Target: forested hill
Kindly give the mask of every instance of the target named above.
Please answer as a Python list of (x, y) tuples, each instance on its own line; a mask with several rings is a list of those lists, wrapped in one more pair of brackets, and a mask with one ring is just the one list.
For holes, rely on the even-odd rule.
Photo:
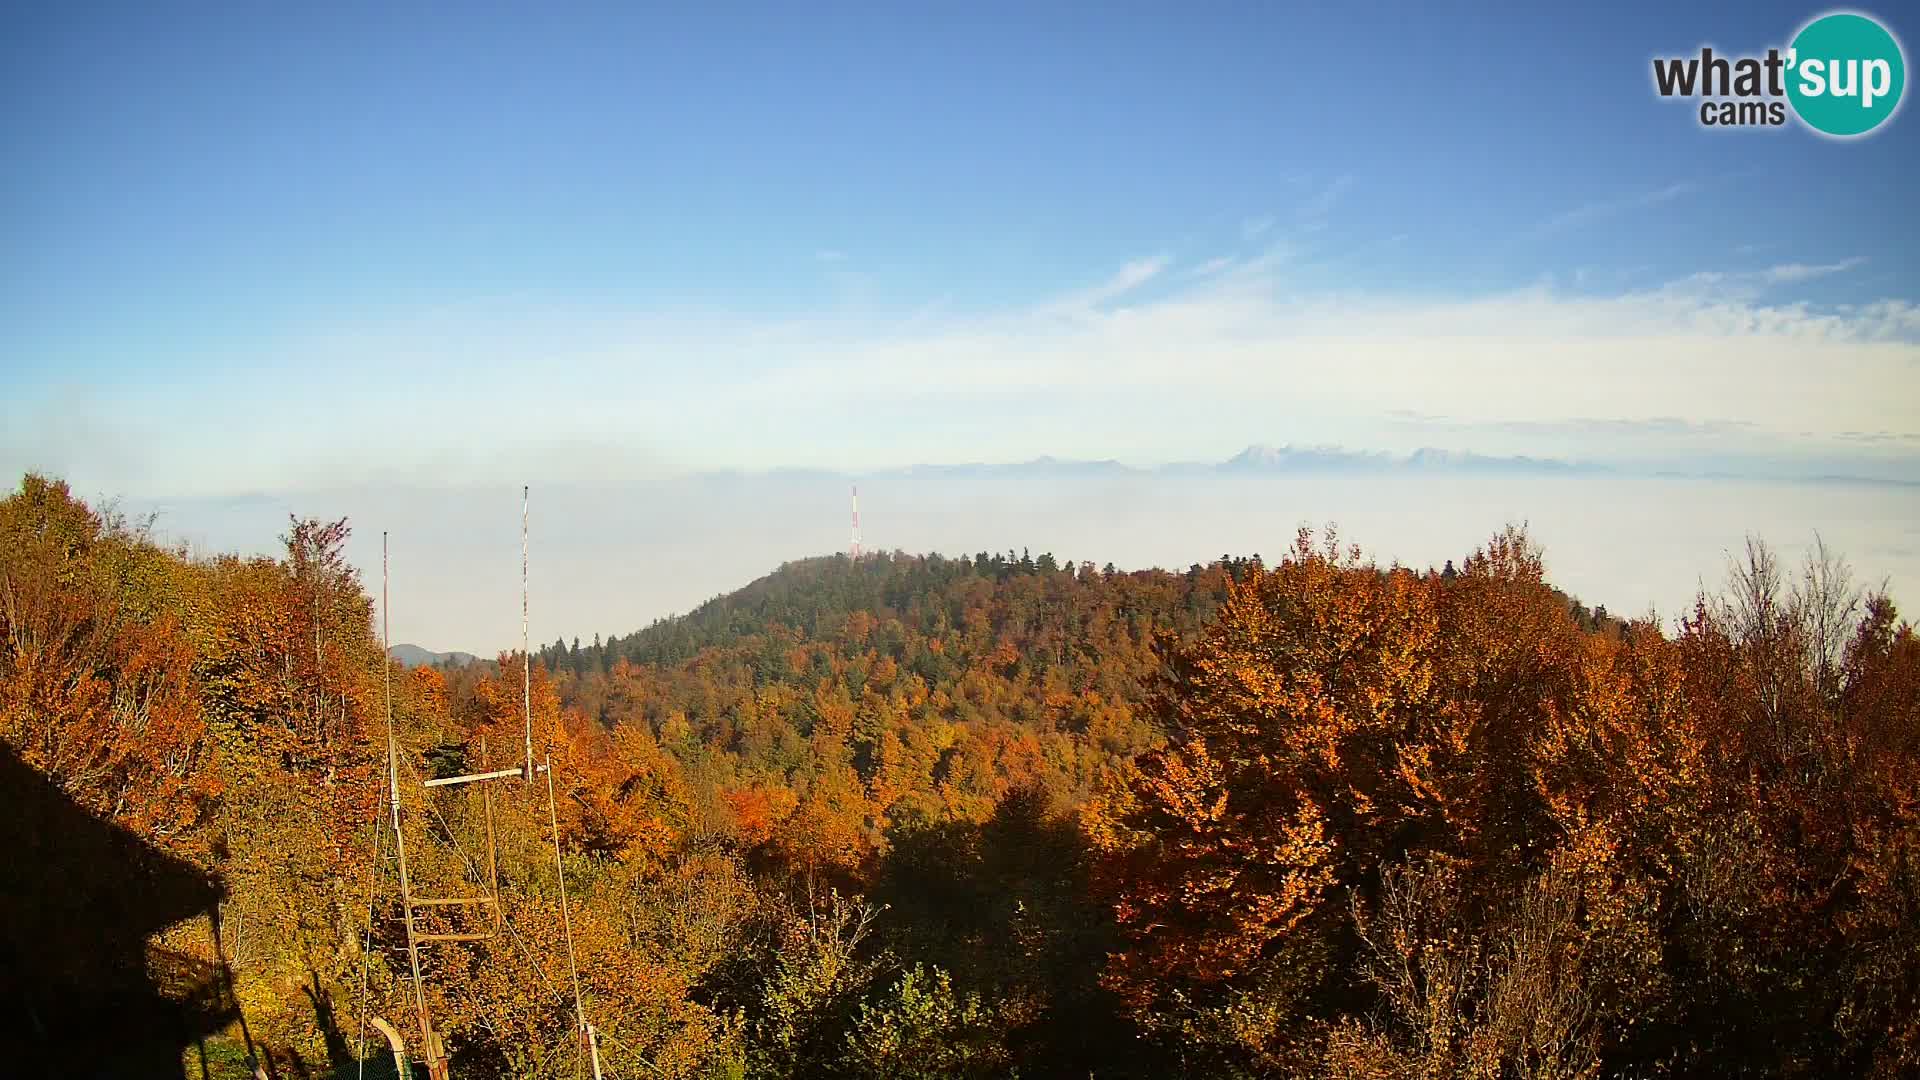
[(691, 612), (624, 637), (587, 646), (553, 644), (536, 659), (555, 676), (561, 702), (610, 727), (643, 720), (680, 759), (718, 761), (733, 782), (804, 791), (844, 759), (855, 775), (845, 777), (879, 800), (874, 822), (946, 811), (978, 815), (1013, 786), (1036, 781), (1071, 799), (1085, 794), (1101, 767), (1116, 766), (1157, 739), (1141, 709), (1161, 662), (1156, 641), (1188, 639), (1211, 618), (1232, 578), (1246, 575), (1257, 560), (1228, 558), (1181, 573), (1063, 565), (1051, 555), (985, 555), (963, 558), (879, 554), (802, 559)]
[[(891, 620), (922, 636), (939, 636), (964, 623), (969, 610), (987, 615), (994, 633), (1038, 628), (1039, 619), (1060, 620), (1059, 630), (1068, 635), (1085, 628), (1101, 607), (1121, 613), (1129, 627), (1190, 631), (1209, 614), (1222, 593), (1218, 571), (1239, 574), (1254, 560), (1225, 556), (1211, 567), (1194, 566), (1182, 576), (1158, 570), (1120, 573), (1111, 564), (1099, 571), (1090, 563), (1062, 563), (1051, 554), (981, 553), (973, 557), (911, 556), (901, 553), (868, 555), (856, 560), (840, 555), (799, 559), (740, 589), (710, 601), (686, 615), (662, 619), (642, 631), (582, 646), (578, 638), (545, 647), (537, 656), (551, 671), (608, 669), (617, 658), (643, 664), (687, 661), (704, 649), (771, 632), (828, 640), (845, 633), (850, 615), (861, 611), (883, 624)], [(1064, 600), (1066, 611), (1032, 611)]]
[[(776, 805), (826, 784), (846, 787), (842, 817), (858, 819), (873, 848), (886, 827), (924, 818), (980, 818), (1012, 789), (1039, 785), (1069, 806), (1087, 798), (1101, 780), (1162, 739), (1148, 707), (1168, 650), (1190, 640), (1210, 622), (1230, 587), (1262, 567), (1260, 556), (1230, 556), (1180, 572), (1155, 569), (1128, 572), (1013, 552), (955, 558), (904, 553), (817, 557), (792, 562), (741, 589), (620, 639), (547, 646), (536, 659), (553, 677), (560, 707), (611, 728), (642, 723), (676, 759), (705, 771), (707, 790), (770, 793)], [(1618, 624), (1549, 589), (1586, 629)], [(452, 685), (457, 704), (480, 673), (473, 672)]]
[[(665, 618), (624, 637), (560, 640), (537, 651), (535, 659), (552, 672), (609, 671), (617, 659), (639, 664), (672, 664), (690, 660), (708, 648), (771, 635), (813, 640), (840, 640), (863, 623), (848, 618), (857, 612), (922, 638), (943, 638), (943, 652), (923, 652), (924, 662), (935, 669), (950, 666), (954, 647), (977, 643), (977, 634), (947, 635), (955, 626), (975, 630), (965, 623), (969, 612), (986, 617), (992, 636), (1011, 634), (1024, 658), (1043, 666), (1072, 659), (1048, 648), (1073, 643), (1095, 649), (1115, 642), (1101, 631), (1127, 631), (1137, 643), (1155, 627), (1184, 637), (1206, 621), (1223, 595), (1225, 578), (1241, 579), (1262, 557), (1225, 555), (1177, 574), (1160, 569), (1120, 572), (1110, 562), (1102, 569), (1025, 552), (954, 557), (881, 553), (853, 560), (842, 554), (799, 559), (733, 592), (714, 598), (687, 614)], [(1593, 611), (1554, 589), (1582, 626), (1620, 628), (1603, 605)], [(885, 636), (867, 643), (886, 651), (898, 664), (911, 661), (901, 650), (907, 636)]]

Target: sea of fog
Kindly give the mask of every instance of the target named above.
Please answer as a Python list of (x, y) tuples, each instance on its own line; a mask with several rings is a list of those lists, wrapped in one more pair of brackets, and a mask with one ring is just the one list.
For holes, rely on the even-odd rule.
[[(989, 475), (924, 472), (861, 477), (860, 508), (866, 549), (958, 554), (1026, 548), (1076, 562), (1182, 568), (1226, 553), (1280, 555), (1300, 525), (1337, 525), (1341, 536), (1380, 561), (1431, 567), (1462, 556), (1507, 523), (1524, 523), (1545, 551), (1550, 580), (1588, 603), (1622, 614), (1678, 615), (1701, 587), (1723, 581), (1729, 554), (1757, 535), (1797, 562), (1817, 534), (1850, 560), (1863, 583), (1887, 582), (1896, 602), (1920, 603), (1920, 488), (1862, 484), (1813, 485), (1724, 480), (1387, 473), (1247, 475), (1144, 473)], [(679, 478), (613, 485), (536, 484), (532, 504), (532, 634), (535, 642), (626, 633), (757, 578), (789, 559), (846, 550), (849, 528), (847, 480), (813, 473)], [(500, 488), (339, 490), (225, 499), (125, 500), (129, 514), (155, 513), (158, 533), (202, 553), (274, 551), (290, 514), (350, 518), (355, 531), (349, 553), (378, 595), (382, 530), (392, 537), (392, 641), (487, 655), (520, 641), (520, 489)]]

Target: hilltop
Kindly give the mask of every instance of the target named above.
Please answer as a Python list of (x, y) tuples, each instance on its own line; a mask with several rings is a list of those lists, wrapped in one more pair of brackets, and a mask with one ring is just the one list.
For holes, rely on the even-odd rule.
[[(1265, 567), (1260, 555), (1225, 556), (1181, 570), (1127, 570), (1012, 551), (959, 557), (894, 553), (822, 556), (793, 561), (735, 591), (623, 637), (548, 645), (536, 653), (536, 664), (553, 673), (561, 708), (577, 710), (608, 728), (640, 723), (678, 757), (722, 762), (743, 786), (807, 786), (846, 763), (846, 781), (884, 792), (866, 827), (930, 815), (978, 816), (1015, 786), (1037, 783), (1070, 804), (1087, 798), (1098, 778), (1164, 738), (1149, 712), (1168, 652), (1191, 640), (1212, 621), (1231, 584)], [(1619, 622), (1550, 588), (1546, 592), (1584, 628), (1619, 633)], [(830, 744), (845, 743), (846, 762)]]
[(478, 657), (470, 653), (457, 651), (436, 652), (414, 644), (402, 643), (390, 647), (387, 651), (388, 656), (409, 668), (450, 666), (459, 667), (476, 662)]

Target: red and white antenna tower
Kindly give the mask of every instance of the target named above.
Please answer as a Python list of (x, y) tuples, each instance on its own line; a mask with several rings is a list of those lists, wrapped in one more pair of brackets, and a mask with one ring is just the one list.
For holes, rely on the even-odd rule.
[(858, 494), (857, 483), (852, 488), (852, 516), (850, 554), (851, 558), (858, 559), (861, 554), (861, 538), (858, 505)]

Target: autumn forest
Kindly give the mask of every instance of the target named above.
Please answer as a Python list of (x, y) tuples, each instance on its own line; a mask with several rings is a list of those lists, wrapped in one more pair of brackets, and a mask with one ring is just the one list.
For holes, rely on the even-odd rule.
[[(1332, 528), (1273, 538), (1272, 551), (1136, 572), (1023, 551), (802, 558), (702, 607), (614, 639), (564, 640), (463, 666), (405, 668), (383, 654), (377, 591), (342, 553), (354, 521), (291, 520), (278, 556), (196, 556), (53, 479), (28, 474), (0, 505), (0, 722), (9, 868), (0, 891), (0, 1038), (73, 1074), (275, 1078), (393, 1076), (377, 1016), (405, 1033), (422, 1003), (442, 1033), (456, 1078), (575, 1077), (583, 1069), (573, 979), (609, 1077), (1899, 1077), (1920, 1074), (1920, 640), (1886, 595), (1824, 548), (1790, 559), (1754, 539), (1687, 611), (1627, 621), (1553, 588), (1549, 553), (1510, 525), (1441, 567), (1384, 566)], [(467, 896), (497, 878), (499, 919), (450, 905), (426, 929), (459, 937), (421, 948), (423, 1002), (414, 999), (387, 802), (389, 699), (412, 889), (428, 896)], [(517, 763), (530, 699), (535, 758), (552, 761), (553, 820), (543, 783), (428, 787), (423, 782)]]

